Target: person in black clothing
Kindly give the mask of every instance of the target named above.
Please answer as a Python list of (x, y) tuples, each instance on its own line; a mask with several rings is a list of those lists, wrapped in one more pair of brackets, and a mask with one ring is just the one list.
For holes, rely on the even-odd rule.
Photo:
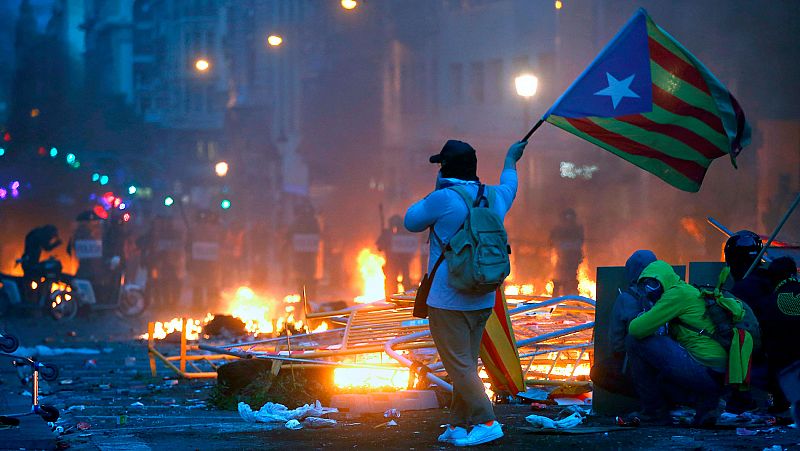
[(770, 280), (775, 288), (770, 295), (768, 301), (762, 307), (758, 319), (762, 329), (762, 343), (766, 354), (770, 390), (774, 394), (774, 411), (782, 411), (791, 406), (795, 421), (800, 420), (800, 349), (797, 345), (797, 331), (800, 327), (800, 283), (798, 279), (796, 262), (789, 257), (782, 257), (773, 261), (769, 267)]
[(601, 362), (597, 362), (591, 369), (591, 378), (594, 384), (611, 392), (633, 397), (637, 397), (626, 363), (625, 340), (628, 334), (628, 325), (632, 319), (652, 307), (652, 303), (641, 293), (637, 285), (637, 281), (643, 269), (651, 263), (657, 260), (656, 254), (649, 250), (637, 250), (627, 260), (625, 266), (625, 276), (628, 286), (620, 292), (613, 305), (608, 332), (608, 338), (612, 354)]
[(557, 254), (557, 262), (554, 269), (554, 287), (553, 296), (562, 296), (577, 293), (578, 285), (578, 278), (577, 274), (579, 266), (584, 257), (583, 253), (584, 233), (583, 226), (577, 222), (576, 214), (573, 209), (567, 208), (562, 213), (560, 222), (550, 233), (550, 244)]
[(24, 250), (21, 261), (24, 276), (27, 278), (38, 278), (42, 273), (42, 264), (40, 263), (41, 253), (44, 251), (50, 251), (54, 249), (62, 243), (57, 228), (53, 225), (48, 224), (31, 230), (25, 237)]

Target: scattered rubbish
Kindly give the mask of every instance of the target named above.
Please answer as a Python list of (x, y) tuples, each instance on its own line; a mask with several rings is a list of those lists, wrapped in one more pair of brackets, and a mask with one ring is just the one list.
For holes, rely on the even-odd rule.
[(760, 434), (770, 434), (782, 431), (778, 427), (774, 427), (766, 429), (750, 429), (741, 427), (736, 429), (736, 434), (740, 436), (754, 436)]
[(134, 367), (136, 364), (136, 358), (132, 356), (129, 356), (125, 358), (124, 362), (124, 366), (130, 368), (130, 367)]
[(303, 427), (297, 419), (291, 419), (286, 422), (284, 426), (288, 429), (295, 430), (303, 429), (301, 428)]
[(548, 399), (549, 392), (541, 389), (535, 388), (529, 388), (524, 392), (519, 392), (516, 396), (532, 401), (543, 401)]
[(570, 405), (562, 410), (559, 414), (561, 416), (566, 416), (570, 414), (576, 413), (584, 417), (590, 414), (591, 408), (587, 406), (575, 405)]
[(64, 433), (64, 428), (61, 426), (56, 426), (53, 430), (56, 434), (61, 435)]
[(89, 437), (93, 435), (92, 433), (83, 433), (78, 435), (80, 437)]
[(106, 390), (111, 388), (111, 385), (109, 384), (100, 384), (97, 386), (101, 389), (102, 389)]
[(20, 346), (12, 355), (20, 357), (56, 356), (67, 354), (80, 354), (91, 355), (100, 354), (99, 350), (87, 348), (53, 348), (43, 345), (37, 345), (33, 347), (24, 347)]
[(556, 404), (561, 406), (584, 405), (586, 400), (583, 399), (571, 397), (567, 397), (563, 398), (555, 398), (554, 400)]
[(96, 359), (86, 359), (84, 363), (84, 368), (88, 369), (92, 369), (97, 367), (97, 363)]
[(628, 427), (639, 427), (641, 422), (639, 418), (635, 416), (628, 419), (618, 415), (615, 419), (615, 423), (617, 426)]
[(301, 420), (307, 417), (321, 417), (330, 413), (339, 412), (336, 408), (323, 407), (318, 400), (314, 405), (309, 404), (290, 410), (285, 405), (270, 402), (266, 403), (259, 411), (254, 412), (250, 406), (243, 402), (239, 402), (238, 409), (240, 415), (246, 422), (261, 422), (265, 423), (274, 422), (286, 422), (291, 419)]
[(179, 381), (175, 379), (169, 379), (171, 380), (167, 380), (164, 384), (165, 386), (170, 387), (175, 386), (179, 384)]
[(91, 425), (87, 422), (81, 421), (76, 424), (76, 428), (83, 431), (91, 428)]
[(71, 337), (75, 337), (77, 336), (77, 332), (75, 331), (69, 331), (67, 334), (67, 336)]
[(71, 379), (63, 379), (58, 383), (61, 385), (71, 385), (73, 384), (73, 380)]
[(695, 441), (693, 437), (680, 435), (676, 435), (671, 437), (671, 440), (679, 444), (687, 444), (694, 443), (694, 440)]
[(574, 427), (581, 423), (583, 420), (582, 416), (578, 413), (573, 413), (573, 414), (565, 418), (558, 420), (554, 420), (547, 417), (536, 415), (530, 415), (526, 417), (526, 421), (537, 428), (546, 429), (566, 429)]
[(766, 448), (763, 449), (763, 451), (782, 451), (785, 449), (780, 445), (773, 445), (773, 446)]
[(86, 410), (84, 409), (87, 408), (83, 405), (74, 405), (67, 408), (68, 413), (69, 412), (73, 412)]
[(119, 425), (125, 425), (127, 422), (128, 416), (123, 414), (124, 415), (119, 415), (116, 419), (116, 424)]
[(336, 426), (337, 422), (336, 420), (317, 417), (308, 417), (303, 420), (303, 426), (314, 429), (332, 427)]
[(20, 394), (23, 396), (29, 397), (33, 395), (32, 394), (30, 391), (25, 390)]
[(394, 427), (398, 426), (398, 424), (395, 420), (391, 420), (386, 423), (387, 428), (388, 427)]
[(130, 407), (138, 408), (143, 407), (144, 407), (144, 404), (140, 402), (135, 402), (130, 405)]
[(392, 408), (385, 411), (383, 416), (386, 418), (400, 418), (401, 415), (399, 410), (395, 409), (396, 408)]
[(535, 403), (531, 403), (531, 406), (532, 410), (542, 410), (547, 408), (547, 405), (542, 403), (538, 403), (534, 402)]

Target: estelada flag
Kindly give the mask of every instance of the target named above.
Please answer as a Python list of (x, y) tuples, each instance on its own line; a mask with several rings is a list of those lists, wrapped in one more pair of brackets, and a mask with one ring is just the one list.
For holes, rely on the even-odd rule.
[(515, 337), (506, 304), (502, 285), (496, 292), (495, 303), (490, 317), (487, 322), (481, 341), (480, 356), (490, 380), (496, 391), (504, 390), (513, 395), (526, 391)]
[(644, 9), (639, 9), (595, 59), (562, 95), (543, 117), (546, 121), (597, 145), (650, 172), (679, 189), (691, 192), (698, 191), (711, 161), (728, 153), (735, 167), (735, 157), (750, 140), (750, 128), (737, 101), (715, 76), (696, 58), (669, 34), (653, 22)]

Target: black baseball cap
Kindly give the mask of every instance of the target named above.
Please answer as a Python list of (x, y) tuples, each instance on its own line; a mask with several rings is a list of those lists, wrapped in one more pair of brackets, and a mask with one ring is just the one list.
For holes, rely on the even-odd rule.
[(460, 161), (472, 161), (476, 160), (476, 152), (474, 148), (466, 142), (455, 140), (448, 140), (439, 153), (430, 157), (429, 160), (432, 163), (440, 163)]

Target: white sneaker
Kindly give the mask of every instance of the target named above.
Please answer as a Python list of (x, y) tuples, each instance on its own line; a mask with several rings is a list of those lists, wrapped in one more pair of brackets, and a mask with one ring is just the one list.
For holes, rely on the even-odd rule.
[(444, 432), (438, 437), (438, 442), (454, 443), (455, 440), (459, 439), (463, 439), (467, 438), (468, 434), (466, 429), (462, 427), (452, 427), (449, 425), (447, 425)]
[(472, 446), (490, 442), (503, 437), (502, 425), (498, 421), (494, 420), (491, 426), (487, 426), (484, 424), (475, 425), (465, 438), (457, 439), (452, 442), (455, 446)]

